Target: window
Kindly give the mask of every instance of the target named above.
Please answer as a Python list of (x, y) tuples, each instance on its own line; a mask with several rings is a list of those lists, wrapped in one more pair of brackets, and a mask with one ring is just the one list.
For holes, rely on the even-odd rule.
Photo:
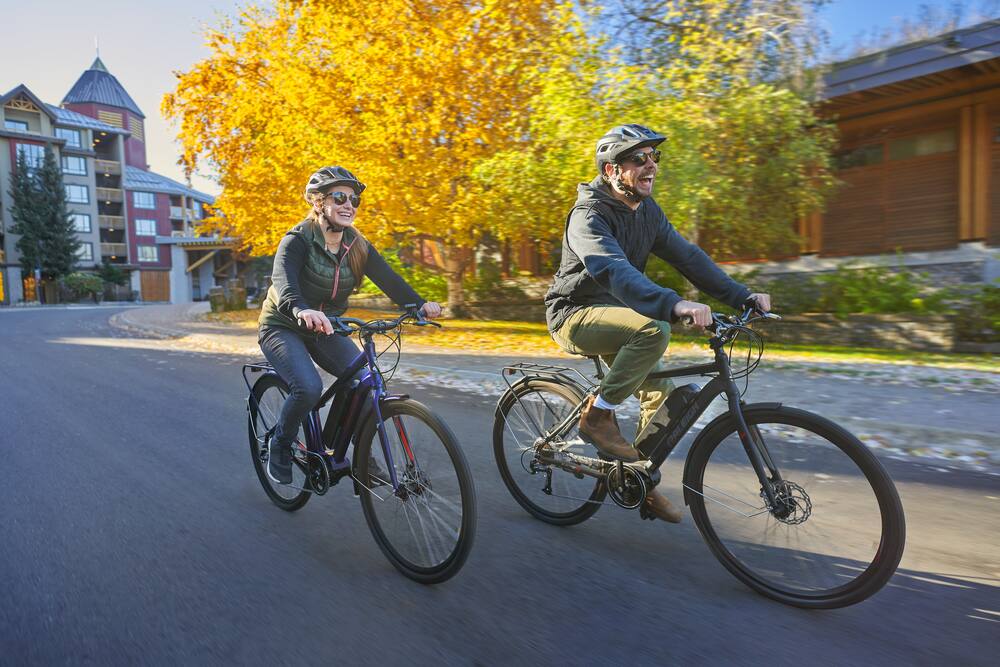
[(135, 219), (136, 233), (139, 236), (156, 236), (156, 220), (148, 219)]
[(89, 203), (89, 191), (87, 187), (80, 185), (67, 184), (64, 185), (67, 201), (73, 203)]
[(73, 175), (87, 175), (85, 158), (73, 156), (64, 156), (61, 158), (62, 166), (62, 170), (64, 174)]
[(138, 261), (143, 262), (158, 262), (158, 250), (156, 246), (146, 245), (137, 245), (138, 253)]
[(81, 136), (78, 130), (63, 128), (56, 128), (55, 133), (56, 137), (66, 140), (66, 146), (77, 148), (81, 148)]
[(91, 218), (90, 214), (74, 213), (71, 216), (75, 232), (88, 233), (92, 231), (91, 222)]
[(88, 262), (93, 261), (93, 244), (88, 242), (82, 242), (77, 251), (77, 260)]
[(24, 121), (12, 120), (5, 120), (4, 123), (5, 129), (26, 132), (29, 130), (28, 123)]
[(150, 209), (155, 209), (155, 197), (154, 193), (144, 192), (133, 192), (133, 203), (135, 208)]
[(32, 144), (17, 144), (17, 156), (25, 155), (24, 156), (30, 169), (41, 168), (44, 162), (44, 147)]
[(871, 144), (847, 150), (836, 155), (836, 165), (838, 169), (845, 169), (880, 164), (883, 159), (883, 144)]
[(917, 135), (904, 137), (890, 141), (889, 146), (889, 160), (899, 160), (952, 151), (956, 150), (956, 132), (952, 129)]

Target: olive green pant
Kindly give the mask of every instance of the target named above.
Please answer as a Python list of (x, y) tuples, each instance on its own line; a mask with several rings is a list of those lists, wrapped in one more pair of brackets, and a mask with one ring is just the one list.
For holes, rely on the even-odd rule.
[(600, 394), (609, 404), (622, 404), (629, 395), (634, 395), (640, 400), (640, 418), (637, 433), (640, 432), (675, 386), (669, 378), (647, 380), (647, 374), (666, 369), (663, 359), (670, 337), (670, 326), (668, 322), (651, 319), (625, 307), (594, 306), (584, 308), (572, 314), (552, 336), (563, 349), (570, 353), (590, 356), (599, 355), (610, 368), (600, 384)]

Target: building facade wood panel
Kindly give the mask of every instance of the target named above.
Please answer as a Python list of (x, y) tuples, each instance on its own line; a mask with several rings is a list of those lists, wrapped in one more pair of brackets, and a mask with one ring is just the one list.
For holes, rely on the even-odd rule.
[(170, 275), (168, 271), (158, 271), (142, 270), (140, 273), (141, 297), (143, 301), (170, 301)]

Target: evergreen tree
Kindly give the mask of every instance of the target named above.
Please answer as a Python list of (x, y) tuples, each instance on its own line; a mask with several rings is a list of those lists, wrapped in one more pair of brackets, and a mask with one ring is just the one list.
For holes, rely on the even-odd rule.
[(15, 222), (11, 231), (22, 236), (15, 244), (21, 255), (22, 270), (27, 273), (40, 266), (44, 279), (58, 279), (72, 272), (76, 263), (79, 246), (71, 215), (68, 209), (61, 171), (51, 148), (46, 147), (43, 165), (39, 169), (30, 164), (23, 153), (18, 155), (17, 168), (11, 176), (12, 216)]

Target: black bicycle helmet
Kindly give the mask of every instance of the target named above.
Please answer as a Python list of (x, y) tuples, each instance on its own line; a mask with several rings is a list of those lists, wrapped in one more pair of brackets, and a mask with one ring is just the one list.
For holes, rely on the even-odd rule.
[(359, 196), (367, 187), (362, 183), (349, 171), (345, 168), (340, 166), (328, 166), (320, 169), (312, 174), (305, 188), (304, 197), (308, 202), (310, 194), (327, 192), (333, 187), (339, 185), (349, 185)]
[(614, 127), (598, 140), (596, 147), (595, 159), (598, 172), (603, 175), (603, 166), (607, 163), (617, 163), (620, 158), (640, 148), (648, 146), (655, 146), (663, 142), (667, 137), (646, 127), (636, 124), (627, 124)]

